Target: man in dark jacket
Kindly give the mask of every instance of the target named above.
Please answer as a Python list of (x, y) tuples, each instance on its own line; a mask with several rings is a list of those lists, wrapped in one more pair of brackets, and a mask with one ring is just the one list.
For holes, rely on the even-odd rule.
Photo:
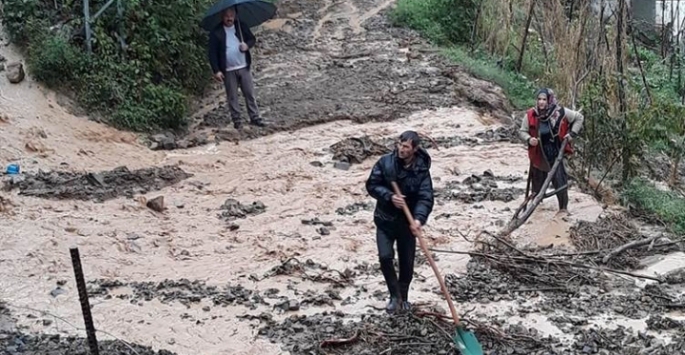
[[(400, 309), (409, 311), (408, 292), (413, 275), (416, 241), (415, 237), (426, 222), (433, 208), (434, 202), (432, 181), (430, 173), (431, 159), (427, 152), (421, 147), (419, 135), (413, 131), (406, 131), (400, 135), (396, 150), (381, 157), (374, 166), (366, 183), (367, 192), (377, 201), (374, 213), (374, 222), (377, 228), (376, 237), (381, 269), (390, 295), (386, 309), (390, 314)], [(393, 265), (395, 240), (397, 247), (399, 266), (399, 281)], [(402, 209), (406, 203), (415, 221), (408, 222)], [(390, 181), (396, 181), (403, 195), (395, 195)]]
[(213, 71), (215, 80), (219, 81), (224, 83), (227, 95), (230, 114), (236, 130), (242, 127), (238, 94), (239, 87), (244, 96), (251, 124), (258, 126), (264, 126), (264, 121), (260, 118), (258, 106), (256, 102), (253, 78), (250, 70), (251, 66), (251, 55), (249, 49), (255, 45), (256, 41), (255, 37), (248, 26), (236, 19), (236, 14), (234, 8), (229, 8), (224, 11), (222, 24), (212, 31), (209, 36), (208, 51), (209, 61)]

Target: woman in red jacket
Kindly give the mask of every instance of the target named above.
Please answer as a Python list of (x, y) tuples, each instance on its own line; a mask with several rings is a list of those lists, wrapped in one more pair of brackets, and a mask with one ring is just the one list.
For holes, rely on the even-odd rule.
[[(572, 140), (582, 129), (584, 117), (580, 112), (572, 110), (557, 104), (553, 90), (545, 88), (538, 91), (536, 97), (537, 101), (536, 106), (528, 110), (526, 118), (522, 120), (519, 135), (528, 144), (528, 154), (531, 164), (529, 172), (534, 194), (538, 194), (559, 152), (563, 139), (569, 139), (564, 151), (565, 155), (573, 154)], [(563, 160), (552, 179), (553, 188), (558, 189), (568, 184), (567, 175)], [(567, 213), (568, 203), (568, 189), (564, 188), (556, 194), (559, 205), (559, 212)]]

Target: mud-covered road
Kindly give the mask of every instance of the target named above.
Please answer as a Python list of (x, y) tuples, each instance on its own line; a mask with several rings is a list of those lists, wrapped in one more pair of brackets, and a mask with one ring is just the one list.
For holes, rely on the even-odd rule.
[[(442, 55), (414, 32), (390, 25), (389, 15), (393, 1), (389, 0), (317, 1), (280, 1), (276, 18), (255, 31), (258, 41), (253, 51), (255, 84), (261, 113), (270, 123), (269, 127), (248, 129), (241, 132), (233, 130), (225, 101), (225, 93), (220, 86), (204, 104), (193, 123), (190, 136), (177, 138), (178, 142), (167, 147), (190, 146), (204, 142), (203, 137), (231, 140), (257, 137), (279, 131), (289, 130), (337, 120), (349, 120), (359, 123), (371, 121), (390, 121), (420, 110), (458, 105), (472, 108), (504, 120), (510, 117), (511, 109), (500, 88), (488, 82), (473, 78), (457, 66), (446, 61)], [(247, 120), (247, 112), (241, 97), (243, 119)], [(165, 144), (156, 144), (161, 149)]]
[[(432, 138), (424, 143), (431, 155), (437, 204), (425, 232), (430, 246), (444, 251), (435, 256), (464, 320), (475, 329), (488, 354), (641, 354), (675, 354), (683, 351), (683, 275), (678, 273), (683, 248), (668, 231), (633, 221), (616, 207), (605, 208), (572, 185), (569, 218), (555, 217), (556, 200), (546, 200), (526, 224), (512, 235), (512, 249), (480, 232), (497, 233), (509, 219), (525, 194), (528, 159), (513, 127), (504, 124), (510, 113), (496, 87), (472, 78), (445, 62), (411, 31), (388, 27), (389, 1), (280, 1), (279, 17), (258, 31), (259, 44), (254, 53), (260, 107), (273, 126), (238, 134), (228, 122), (221, 89), (205, 101), (191, 136), (169, 142), (173, 150), (150, 150), (145, 140), (71, 115), (55, 93), (41, 91), (31, 77), (14, 87), (0, 79), (0, 109), (9, 118), (0, 122), (0, 161), (20, 163), (22, 175), (1, 177), (0, 208), (0, 354), (85, 354), (83, 321), (68, 248), (79, 246), (102, 354), (266, 354), (457, 354), (448, 336), (454, 328), (434, 314), (445, 314), (446, 304), (424, 256), (419, 253), (410, 294), (419, 312), (394, 319), (383, 314), (386, 292), (378, 266), (372, 212), (374, 204), (363, 185), (378, 156), (390, 150), (399, 132), (412, 128)], [(654, 241), (603, 260), (610, 251), (626, 243), (655, 237)], [(10, 46), (0, 50), (10, 60), (21, 58)], [(634, 276), (596, 270), (598, 266), (627, 271)], [(643, 277), (664, 278), (659, 284)]]

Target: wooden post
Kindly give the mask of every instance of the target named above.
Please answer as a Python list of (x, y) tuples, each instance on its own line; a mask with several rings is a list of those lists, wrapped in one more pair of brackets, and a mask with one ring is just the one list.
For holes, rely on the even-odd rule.
[(92, 36), (90, 25), (90, 19), (89, 0), (83, 0), (83, 7), (84, 15), (85, 27), (86, 43), (86, 47), (89, 54), (92, 53), (91, 34)]
[(70, 251), (76, 282), (78, 292), (84, 320), (90, 352), (91, 355), (99, 355), (99, 350), (90, 308), (83, 272), (78, 247), (70, 248)]

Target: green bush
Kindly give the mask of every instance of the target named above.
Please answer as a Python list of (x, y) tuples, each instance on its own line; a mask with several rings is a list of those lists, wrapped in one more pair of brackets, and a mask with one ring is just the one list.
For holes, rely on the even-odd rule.
[[(54, 88), (69, 88), (85, 108), (101, 112), (113, 126), (139, 131), (146, 131), (169, 128), (174, 129), (184, 126), (191, 98), (204, 92), (210, 82), (211, 74), (206, 55), (207, 34), (199, 25), (200, 19), (213, 0), (178, 0), (172, 1), (132, 0), (122, 1), (122, 16), (118, 17), (116, 3), (106, 10), (92, 25), (92, 54), (87, 53), (84, 36), (82, 1), (64, 0), (56, 4), (53, 0), (4, 0), (3, 20), (11, 41), (27, 49), (27, 67), (37, 79)], [(90, 0), (90, 7), (93, 14), (105, 4), (107, 0)]]
[(475, 22), (478, 7), (480, 0), (399, 0), (391, 18), (395, 24), (409, 27), (420, 32), (429, 39), (440, 45), (461, 44), (470, 42), (472, 29)]
[(677, 233), (685, 233), (685, 198), (678, 196), (675, 192), (661, 190), (643, 179), (633, 179), (628, 185), (624, 191), (623, 196), (639, 211), (651, 215), (671, 227)]
[(43, 82), (52, 87), (58, 87), (65, 83), (73, 83), (81, 78), (89, 70), (87, 58), (81, 50), (70, 43), (65, 37), (50, 35), (52, 36), (46, 36), (31, 43), (29, 50), (29, 55), (27, 63), (29, 68), (36, 79)]
[(460, 47), (452, 47), (446, 51), (447, 57), (454, 61), (459, 63), (465, 67), (468, 72), (479, 79), (489, 81), (494, 83), (501, 87), (514, 107), (518, 109), (526, 109), (534, 104), (534, 97), (535, 89), (530, 81), (520, 74), (502, 68), (496, 65), (494, 60), (483, 54), (475, 53), (475, 55), (471, 55)]

